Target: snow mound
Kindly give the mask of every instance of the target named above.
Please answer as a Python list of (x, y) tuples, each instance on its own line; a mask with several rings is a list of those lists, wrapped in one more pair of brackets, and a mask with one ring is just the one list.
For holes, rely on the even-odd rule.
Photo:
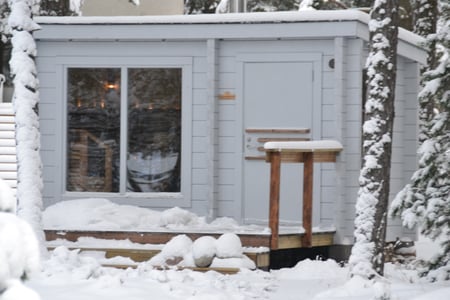
[(51, 254), (50, 258), (43, 263), (44, 267), (44, 275), (48, 277), (54, 277), (53, 280), (58, 281), (60, 277), (60, 274), (70, 274), (71, 279), (76, 280), (83, 280), (91, 278), (97, 278), (101, 266), (99, 261), (95, 258), (87, 256), (80, 255), (80, 249), (70, 250), (64, 246), (61, 246), (54, 249)]
[(232, 233), (225, 233), (218, 238), (216, 242), (216, 253), (217, 257), (222, 259), (229, 258), (238, 258), (242, 257), (243, 251), (242, 244), (240, 238), (236, 234)]
[(9, 185), (2, 179), (0, 177), (0, 211), (7, 212), (15, 213), (16, 211), (16, 198), (14, 195), (13, 191)]
[(194, 225), (198, 223), (199, 223), (199, 218), (194, 214), (186, 210), (182, 209), (178, 207), (174, 207), (169, 209), (162, 212), (160, 218), (159, 225), (165, 227), (167, 227), (171, 225), (179, 226), (180, 225)]
[(209, 267), (216, 254), (216, 239), (210, 236), (203, 236), (194, 241), (192, 248), (192, 253), (194, 260), (196, 266), (201, 267)]
[(267, 233), (268, 227), (252, 225), (239, 225), (235, 220), (225, 217), (216, 219), (210, 223), (206, 222), (205, 217), (200, 217), (193, 213), (178, 207), (174, 207), (163, 211), (159, 211), (137, 206), (125, 205), (116, 204), (107, 199), (95, 198), (86, 198), (59, 202), (45, 209), (42, 216), (45, 229), (58, 230), (84, 230), (107, 231), (187, 231), (191, 232), (196, 231), (216, 233), (219, 232), (236, 232)]
[(187, 261), (186, 256), (190, 255), (193, 242), (188, 236), (184, 235), (179, 235), (172, 238), (163, 248), (160, 253), (156, 255), (149, 260), (149, 264), (155, 266), (175, 265), (184, 260)]
[(294, 267), (290, 269), (283, 269), (278, 272), (280, 272), (279, 277), (282, 278), (288, 278), (301, 280), (302, 279), (310, 279), (325, 278), (329, 279), (338, 278), (346, 278), (348, 274), (348, 270), (342, 267), (335, 261), (330, 259), (325, 261), (322, 261), (306, 259), (306, 260), (301, 261)]
[(19, 279), (24, 275), (28, 276), (33, 273), (39, 271), (40, 267), (40, 255), (38, 242), (33, 230), (29, 224), (15, 215), (10, 213), (0, 212), (0, 290), (4, 289), (7, 281), (11, 279)]
[(212, 262), (210, 266), (210, 267), (215, 268), (245, 268), (253, 270), (257, 268), (256, 267), (255, 263), (251, 259), (244, 255), (240, 256), (242, 257), (222, 258), (215, 257)]
[(209, 224), (214, 227), (231, 228), (235, 228), (239, 227), (239, 225), (236, 221), (235, 219), (228, 217), (221, 217), (214, 220)]
[(116, 204), (106, 199), (91, 198), (87, 199), (73, 200), (60, 202), (47, 208), (43, 213), (44, 228), (63, 229), (77, 229), (114, 230), (135, 230), (142, 229), (143, 225), (148, 224), (158, 224), (160, 213), (155, 211), (134, 206)]
[(194, 241), (185, 235), (179, 235), (174, 237), (162, 248), (161, 252), (151, 258), (147, 263), (151, 266), (171, 266), (194, 267), (231, 268), (239, 268), (256, 269), (255, 263), (243, 253), (243, 249), (239, 238), (236, 234), (225, 233), (216, 240), (213, 236), (203, 236)]
[(21, 280), (15, 279), (11, 279), (6, 282), (6, 290), (1, 294), (0, 299), (3, 300), (16, 300), (20, 299), (33, 300), (40, 300), (41, 298), (36, 292), (22, 284)]
[(431, 291), (419, 296), (413, 298), (413, 300), (421, 300), (440, 299), (448, 299), (448, 298), (450, 294), (450, 287), (446, 287), (444, 288), (438, 288), (437, 290)]

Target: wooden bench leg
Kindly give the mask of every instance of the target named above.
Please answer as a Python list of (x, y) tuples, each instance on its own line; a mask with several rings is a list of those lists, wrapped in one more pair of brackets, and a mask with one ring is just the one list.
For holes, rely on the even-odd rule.
[(279, 209), (280, 187), (280, 176), (281, 152), (271, 152), (270, 155), (271, 170), (270, 177), (270, 192), (269, 215), (269, 226), (271, 230), (271, 235), (270, 248), (274, 250), (278, 249), (279, 222)]

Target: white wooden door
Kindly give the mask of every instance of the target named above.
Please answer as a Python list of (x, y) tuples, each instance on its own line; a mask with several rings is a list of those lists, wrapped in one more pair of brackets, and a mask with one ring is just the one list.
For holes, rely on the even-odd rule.
[[(269, 185), (269, 177), (270, 165), (263, 160), (264, 153), (261, 148), (265, 139), (276, 138), (311, 138), (314, 120), (314, 96), (317, 85), (313, 84), (314, 74), (314, 61), (304, 61), (287, 60), (287, 61), (243, 62), (243, 80), (242, 91), (244, 113), (243, 118), (244, 147), (243, 180), (243, 207), (245, 224), (266, 224), (268, 219)], [(302, 212), (302, 198), (303, 164), (282, 164), (281, 171), (280, 216), (280, 224), (301, 224)], [(311, 133), (301, 133), (304, 128), (311, 129)]]

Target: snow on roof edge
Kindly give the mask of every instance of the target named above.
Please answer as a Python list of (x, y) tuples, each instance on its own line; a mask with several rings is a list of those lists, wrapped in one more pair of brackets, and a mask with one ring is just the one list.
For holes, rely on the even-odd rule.
[[(243, 24), (304, 22), (331, 22), (358, 21), (367, 25), (370, 19), (368, 14), (356, 9), (348, 9), (346, 10), (309, 10), (295, 11), (273, 12), (239, 13), (217, 14), (181, 15), (141, 16), (87, 16), (65, 17), (34, 17), (35, 21), (41, 25), (131, 25), (144, 24), (151, 25), (159, 24), (163, 25), (178, 24)], [(416, 34), (399, 27), (399, 39), (410, 43), (419, 47), (423, 47), (425, 39)]]
[(314, 11), (296, 11), (274, 12), (240, 13), (218, 14), (180, 15), (144, 16), (89, 16), (67, 17), (35, 17), (35, 21), (40, 24), (59, 24), (63, 25), (74, 24), (84, 24), (88, 25), (99, 24), (210, 24), (233, 23), (271, 23), (294, 22), (331, 21), (359, 21), (364, 23), (368, 23), (369, 17), (366, 13), (352, 9), (347, 10)]

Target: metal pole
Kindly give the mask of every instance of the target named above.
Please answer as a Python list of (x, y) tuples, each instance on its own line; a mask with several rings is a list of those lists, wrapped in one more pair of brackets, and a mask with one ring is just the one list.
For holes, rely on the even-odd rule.
[(246, 12), (246, 8), (247, 0), (231, 0), (231, 5), (230, 9), (232, 13), (239, 13)]

